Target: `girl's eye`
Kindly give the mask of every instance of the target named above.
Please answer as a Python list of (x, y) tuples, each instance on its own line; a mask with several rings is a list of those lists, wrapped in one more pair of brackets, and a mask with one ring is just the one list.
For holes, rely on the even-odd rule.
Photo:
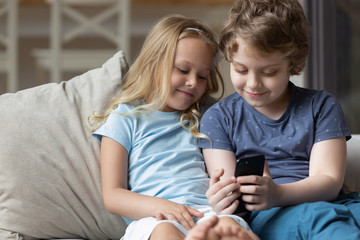
[(186, 70), (180, 69), (182, 68), (177, 68), (181, 73), (186, 74), (189, 72)]
[(199, 78), (203, 80), (207, 80), (209, 78), (206, 76), (200, 76), (199, 74)]
[(236, 72), (241, 74), (245, 74), (249, 71), (246, 70), (243, 70), (237, 69)]

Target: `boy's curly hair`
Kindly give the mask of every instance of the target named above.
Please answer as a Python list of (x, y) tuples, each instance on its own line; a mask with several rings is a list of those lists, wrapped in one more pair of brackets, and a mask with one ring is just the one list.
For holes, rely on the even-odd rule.
[(236, 38), (240, 37), (262, 52), (268, 53), (279, 51), (283, 54), (283, 58), (290, 62), (290, 74), (295, 75), (300, 74), (304, 67), (309, 50), (309, 32), (310, 28), (308, 23), (302, 6), (298, 0), (237, 0), (230, 10), (220, 35), (219, 45), (227, 60), (231, 62), (233, 53), (237, 51), (238, 45)]

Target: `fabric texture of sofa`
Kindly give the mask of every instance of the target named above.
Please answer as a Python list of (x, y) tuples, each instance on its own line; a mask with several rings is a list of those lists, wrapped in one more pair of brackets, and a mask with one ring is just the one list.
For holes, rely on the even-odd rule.
[[(120, 239), (124, 232), (126, 226), (122, 218), (108, 213), (103, 205), (101, 194), (100, 171), (100, 147), (97, 141), (90, 135), (87, 118), (95, 111), (100, 113), (105, 109), (107, 100), (118, 94), (122, 84), (122, 80), (128, 69), (124, 54), (120, 50), (100, 68), (92, 70), (70, 80), (59, 84), (52, 83), (14, 93), (0, 95), (0, 216), (0, 240), (44, 239), (59, 238), (104, 239)], [(360, 191), (360, 135), (355, 135), (348, 143), (348, 165), (346, 179), (346, 185), (352, 190)]]

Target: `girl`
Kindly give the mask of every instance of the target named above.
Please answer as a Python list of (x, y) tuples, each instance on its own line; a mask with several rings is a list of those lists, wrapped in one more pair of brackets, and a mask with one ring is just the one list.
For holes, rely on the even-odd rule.
[[(168, 16), (159, 21), (150, 32), (137, 59), (129, 70), (121, 93), (105, 114), (92, 116), (97, 125), (93, 134), (101, 143), (101, 167), (103, 198), (106, 209), (111, 213), (121, 215), (129, 225), (123, 239), (184, 239), (187, 232), (201, 218), (210, 218), (214, 213), (209, 206), (205, 193), (208, 187), (209, 179), (195, 138), (205, 137), (198, 132), (198, 128), (201, 108), (210, 94), (218, 91), (219, 87), (216, 76), (218, 72), (216, 66), (218, 47), (210, 30), (198, 21), (180, 16)], [(246, 224), (240, 217), (227, 215), (219, 219), (213, 239), (229, 239), (245, 232), (249, 239), (258, 239), (255, 235), (241, 227), (240, 223), (247, 228)], [(195, 236), (199, 227), (190, 233)]]

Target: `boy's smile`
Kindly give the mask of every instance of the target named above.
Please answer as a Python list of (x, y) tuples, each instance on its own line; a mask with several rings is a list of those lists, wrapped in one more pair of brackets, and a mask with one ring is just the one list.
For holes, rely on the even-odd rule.
[(237, 51), (232, 54), (232, 61), (230, 65), (231, 70), (230, 71), (231, 80), (236, 91), (253, 107), (258, 111), (269, 118), (276, 119), (280, 118), (284, 111), (285, 111), (290, 99), (290, 91), (288, 88), (288, 84), (290, 76), (289, 69), (289, 62), (283, 59), (281, 53), (277, 51), (272, 53), (264, 53), (257, 50), (251, 45), (241, 38), (237, 38), (238, 47)]

